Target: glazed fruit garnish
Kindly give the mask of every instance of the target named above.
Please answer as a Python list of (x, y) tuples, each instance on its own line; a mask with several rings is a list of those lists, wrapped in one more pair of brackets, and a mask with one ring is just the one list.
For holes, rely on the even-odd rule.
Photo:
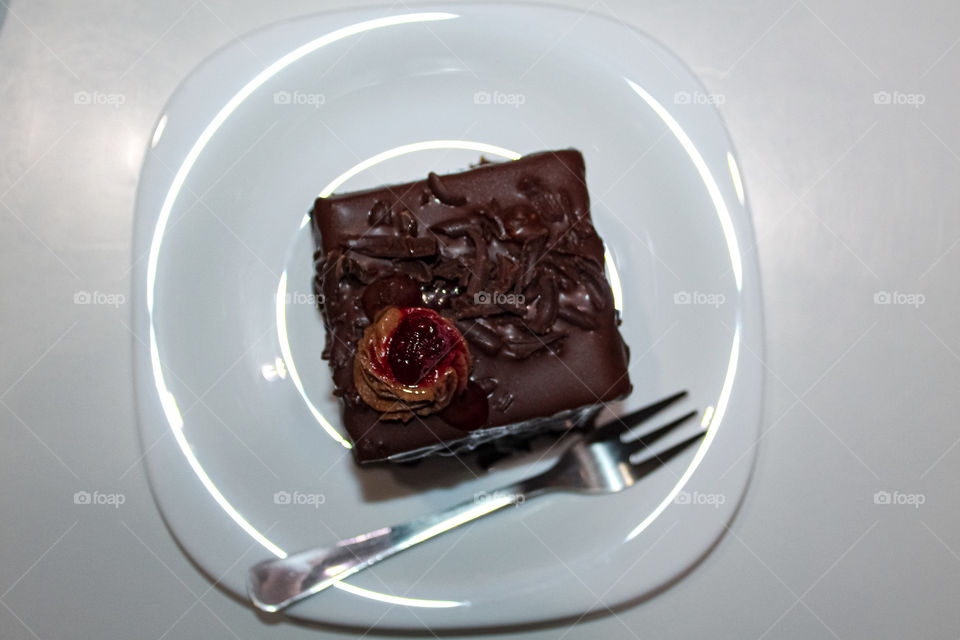
[(366, 287), (361, 301), (364, 312), (372, 322), (383, 308), (391, 306), (402, 307), (415, 307), (422, 304), (421, 286), (417, 281), (406, 275), (398, 274), (375, 281)]
[(387, 359), (394, 377), (400, 382), (406, 385), (416, 385), (436, 371), (437, 366), (458, 344), (461, 338), (437, 313), (426, 309), (408, 310), (394, 332), (390, 342)]
[(467, 388), (472, 360), (466, 341), (451, 321), (430, 308), (390, 306), (380, 311), (359, 342), (354, 362), (354, 382), (363, 401), (374, 409), (381, 412), (383, 418), (407, 421), (415, 415), (428, 415), (442, 410)]

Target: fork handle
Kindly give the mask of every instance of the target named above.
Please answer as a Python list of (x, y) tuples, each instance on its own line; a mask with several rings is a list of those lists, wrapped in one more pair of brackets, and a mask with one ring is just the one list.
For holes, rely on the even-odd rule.
[(518, 505), (529, 498), (543, 493), (547, 488), (539, 476), (484, 494), (486, 498), (463, 502), (439, 513), (421, 517), (404, 524), (379, 529), (338, 542), (332, 546), (313, 549), (276, 559), (260, 562), (251, 569), (248, 578), (248, 595), (255, 606), (263, 611), (276, 612), (317, 593), (343, 579), (409, 548), (462, 525), (510, 506)]

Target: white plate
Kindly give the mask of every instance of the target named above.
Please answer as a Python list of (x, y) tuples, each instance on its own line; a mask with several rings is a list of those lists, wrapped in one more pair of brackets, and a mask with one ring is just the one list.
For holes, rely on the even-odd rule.
[(358, 469), (340, 439), (339, 409), (331, 393), (321, 320), (311, 303), (312, 245), (303, 219), (318, 191), (367, 187), (465, 167), (483, 152), (490, 157), (572, 146), (584, 152), (595, 224), (609, 247), (614, 285), (622, 290), (623, 333), (632, 350), (630, 371), (635, 391), (618, 410), (624, 412), (683, 387), (692, 395), (676, 412), (706, 408), (711, 431), (702, 446), (622, 494), (599, 497), (552, 495), (452, 532), (350, 579), (290, 610), (296, 617), (362, 627), (483, 627), (555, 619), (639, 599), (680, 576), (712, 547), (734, 512), (749, 478), (761, 404), (762, 303), (751, 226), (729, 138), (706, 92), (685, 67), (653, 40), (611, 20), (543, 6), (457, 4), (451, 8), (375, 9), (311, 16), (265, 28), (217, 52), (182, 83), (161, 117), (143, 168), (137, 201), (134, 328), (139, 337), (135, 368), (141, 430), (151, 483), (160, 509), (185, 550), (224, 587), (243, 595), (246, 569), (258, 560), (408, 520), (529, 475), (550, 461), (523, 462), (475, 478), (456, 460), (429, 461), (416, 468)]

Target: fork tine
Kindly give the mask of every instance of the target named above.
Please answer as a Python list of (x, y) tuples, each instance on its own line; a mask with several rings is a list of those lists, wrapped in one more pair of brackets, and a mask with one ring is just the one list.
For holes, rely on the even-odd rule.
[(697, 415), (697, 411), (693, 410), (657, 429), (651, 432), (646, 434), (635, 440), (625, 443), (632, 446), (631, 453), (646, 449), (677, 427)]
[(665, 464), (678, 455), (697, 442), (708, 432), (704, 430), (688, 438), (659, 453), (654, 454), (647, 458), (637, 463), (631, 465), (635, 481), (647, 475), (654, 470)]
[(589, 441), (594, 442), (612, 438), (630, 429), (653, 416), (687, 395), (688, 391), (684, 390), (634, 411), (624, 416), (618, 417), (592, 431), (589, 436)]

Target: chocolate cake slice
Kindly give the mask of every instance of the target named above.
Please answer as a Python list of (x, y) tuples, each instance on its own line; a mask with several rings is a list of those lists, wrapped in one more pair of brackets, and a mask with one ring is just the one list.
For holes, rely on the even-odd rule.
[(331, 361), (336, 394), (343, 399), (343, 419), (359, 462), (411, 460), (434, 453), (460, 453), (501, 437), (548, 428), (569, 428), (590, 418), (603, 403), (626, 397), (632, 388), (627, 374), (628, 351), (618, 331), (619, 319), (604, 271), (604, 248), (591, 223), (583, 157), (577, 150), (538, 152), (513, 161), (481, 164), (472, 170), (441, 176), (432, 173), (424, 180), (316, 199), (312, 213), (312, 227), (317, 246), (316, 283), (327, 334), (323, 357)]

